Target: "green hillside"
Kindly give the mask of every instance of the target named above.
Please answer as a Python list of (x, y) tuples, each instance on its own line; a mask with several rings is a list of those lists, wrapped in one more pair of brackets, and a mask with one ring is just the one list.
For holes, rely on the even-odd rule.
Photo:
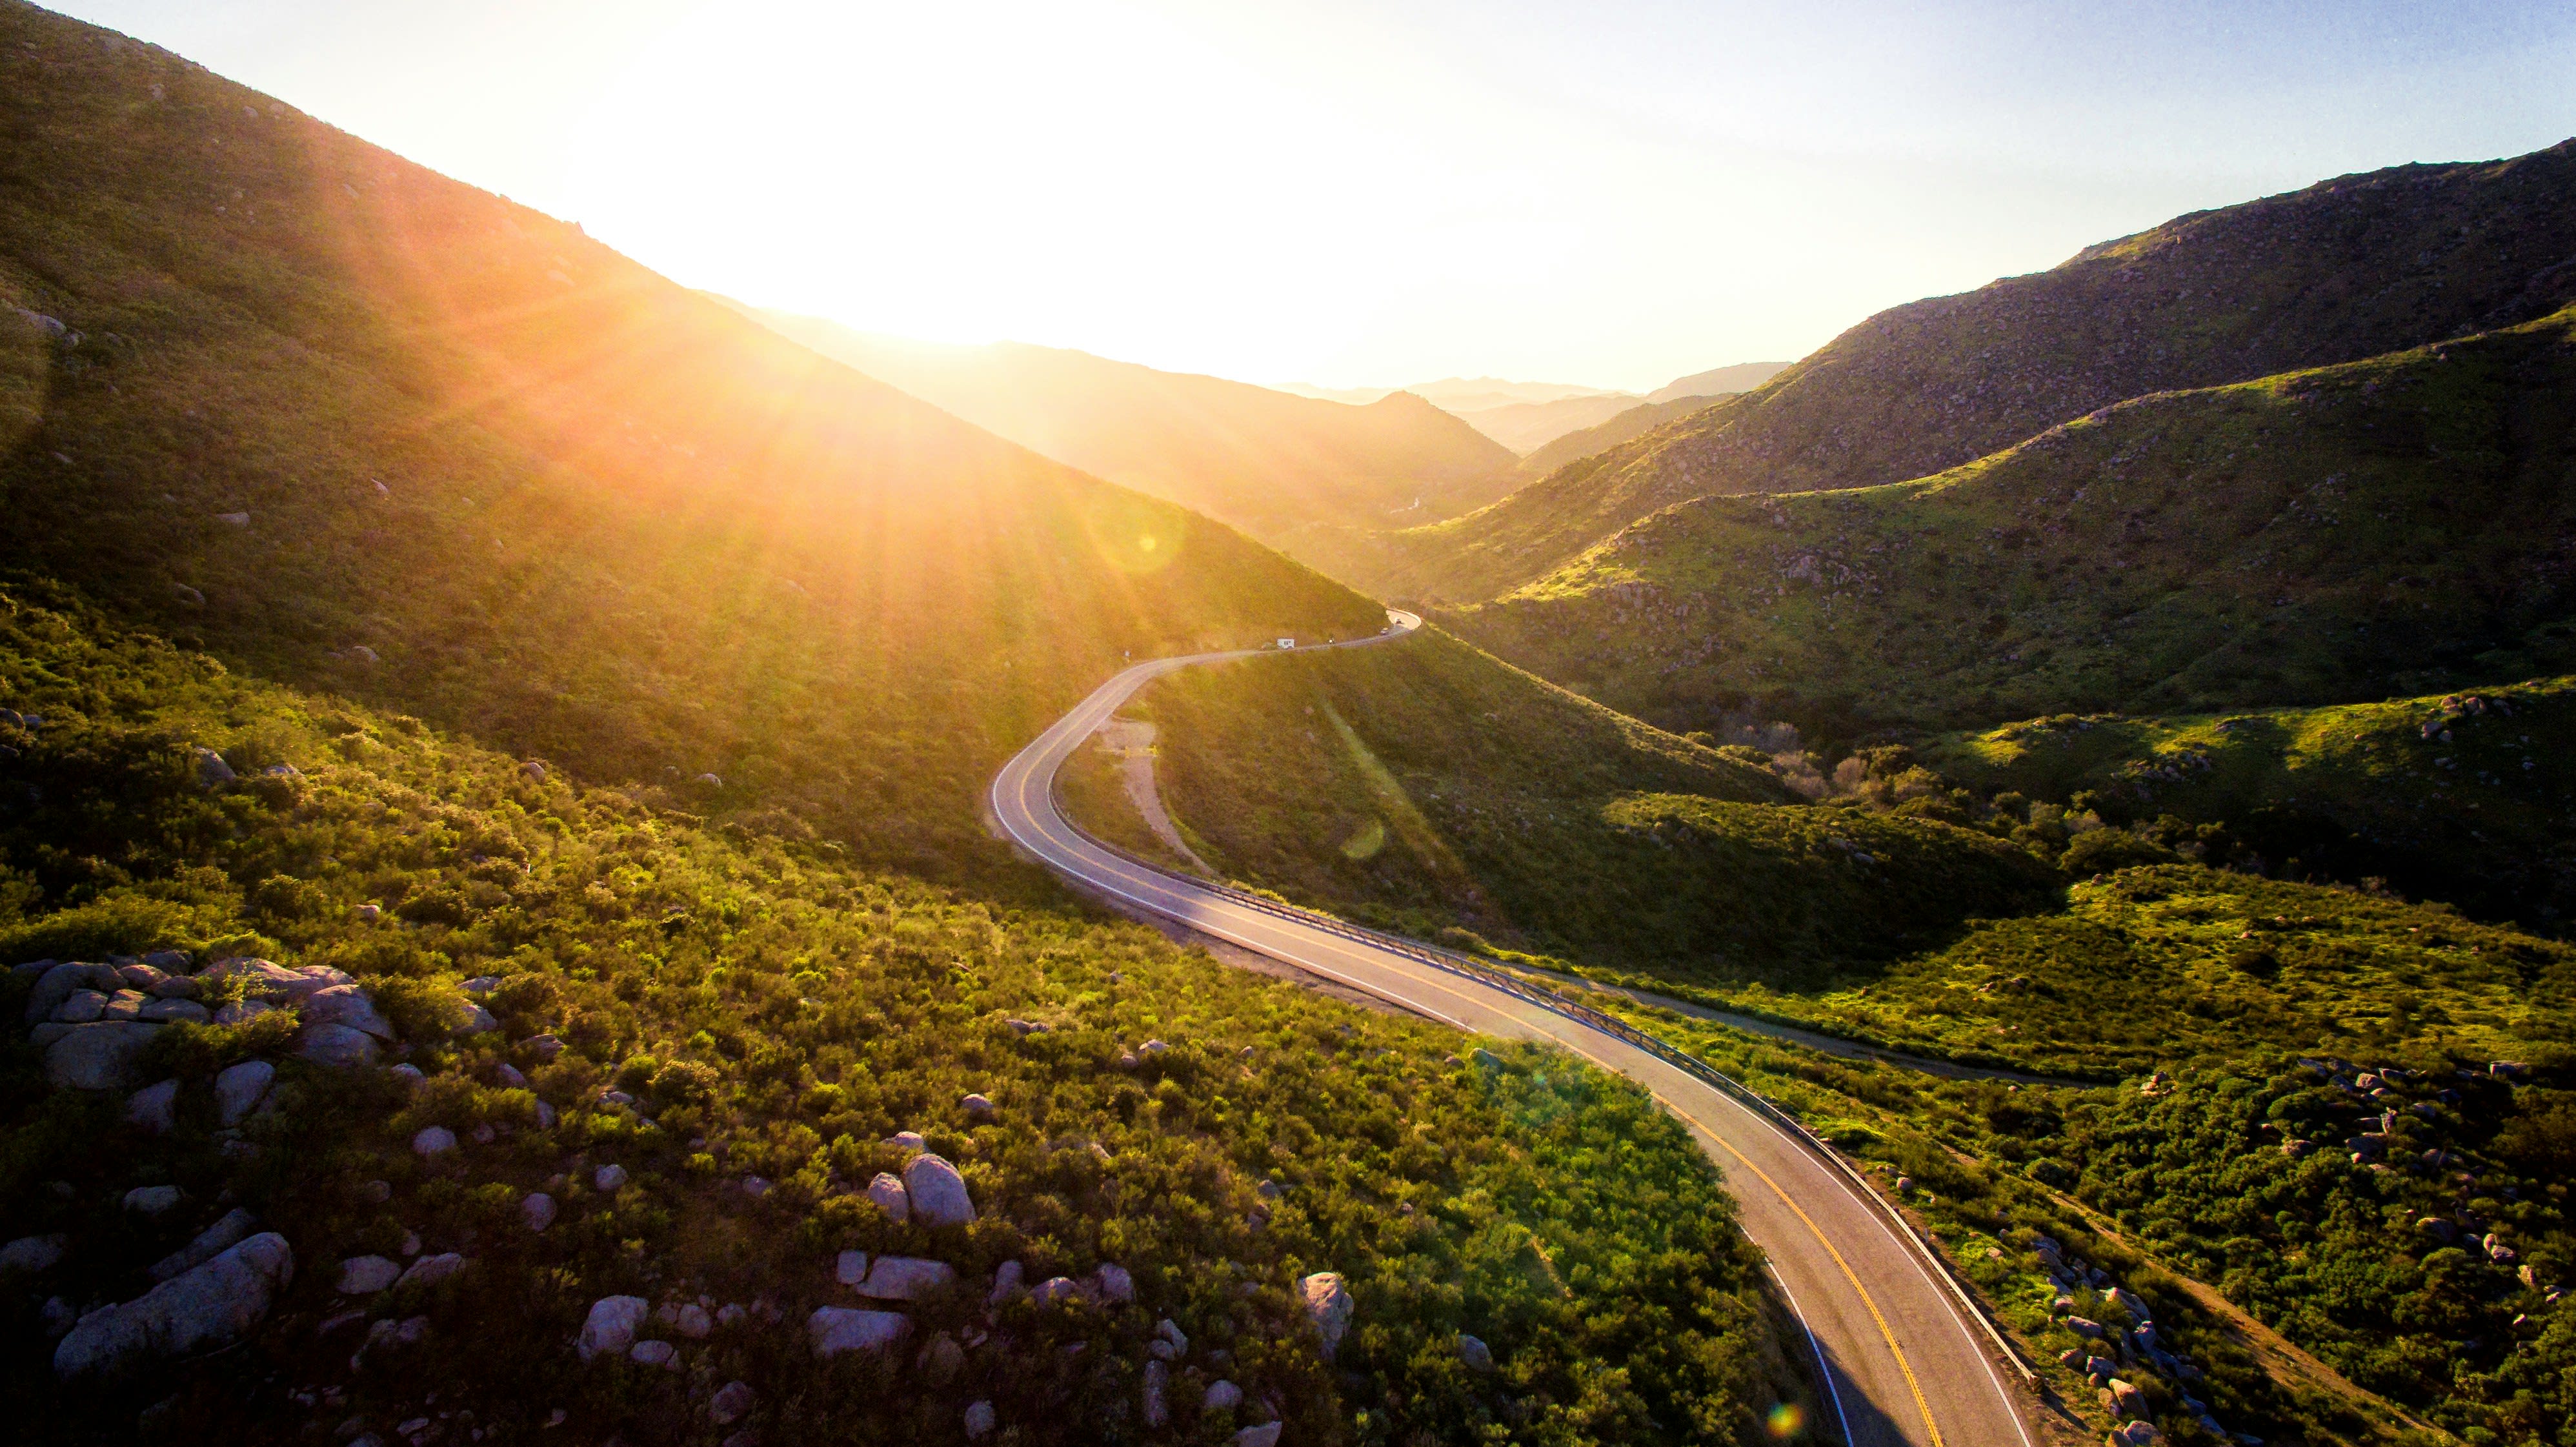
[(1296, 557), (1338, 574), (1345, 534), (1383, 530), (1454, 516), (1493, 501), (1521, 482), (1514, 452), (1419, 397), (1398, 392), (1361, 406), (1300, 396), (1214, 377), (1167, 372), (1069, 350), (1018, 344), (946, 346), (872, 336), (817, 318), (756, 311), (755, 318), (822, 353), (1046, 456), (1212, 516)]
[[(1169, 1367), (1175, 1430), (1208, 1441), (1277, 1413), (1302, 1442), (1367, 1440), (1354, 1421), (1449, 1441), (1543, 1420), (1566, 1442), (1681, 1440), (1645, 1422), (1693, 1422), (1693, 1440), (1755, 1441), (1758, 1415), (1791, 1388), (1730, 1203), (1687, 1132), (1631, 1087), (1544, 1055), (1500, 1073), (1461, 1067), (1456, 1033), (1334, 1004), (1057, 902), (1012, 906), (849, 865), (840, 849), (713, 827), (622, 790), (579, 786), (405, 716), (264, 684), (148, 635), (122, 633), (51, 587), (0, 591), (0, 700), (41, 723), (0, 725), (0, 960), (183, 950), (345, 970), (387, 1015), (422, 1082), (304, 1062), (289, 1009), (226, 1025), (163, 1025), (125, 1082), (179, 1081), (174, 1127), (159, 1135), (127, 1119), (123, 1094), (48, 1088), (46, 1056), (18, 1026), (35, 974), (0, 987), (0, 1213), (11, 1241), (0, 1362), (20, 1442), (329, 1440), (425, 1417), (510, 1438), (539, 1436), (553, 1414), (575, 1440), (702, 1442), (715, 1388), (748, 1383), (747, 1428), (779, 1442), (830, 1434), (950, 1436), (979, 1399), (1018, 1442), (1088, 1442), (1136, 1427), (1148, 1338), (1168, 1319), (1190, 1344)], [(48, 1365), (71, 1312), (142, 1293), (148, 1266), (236, 1207), (292, 1244), (295, 1277), (244, 1348), (66, 1386)], [(905, 1303), (918, 1370), (813, 1360), (805, 1320), (818, 1305), (881, 1306), (834, 1282), (839, 1251), (937, 1260), (960, 1281)], [(712, 1332), (663, 1318), (640, 1334), (676, 1341), (685, 1370), (578, 1359), (570, 1346), (592, 1302), (617, 1293), (708, 1310)], [(977, 1213), (970, 1226), (893, 1221), (864, 1194), (872, 1173), (903, 1168), (903, 1129), (958, 1164)], [(1016, 1260), (1029, 1284), (1123, 1266), (1135, 1300), (985, 1304), (997, 1270)], [(1347, 1276), (1357, 1313), (1329, 1366), (1306, 1325), (1298, 1278), (1328, 1268)], [(374, 1296), (337, 1287), (343, 1258), (427, 1259), (462, 1254), (460, 1274)], [(259, 1057), (277, 1062), (265, 1108), (220, 1130), (210, 1075)], [(149, 1218), (119, 1200), (138, 1188), (177, 1187), (179, 1206)], [(1455, 1333), (1478, 1333), (1499, 1364), (1488, 1377), (1460, 1365)], [(243, 778), (207, 788), (192, 746), (216, 750)], [(461, 1144), (425, 1160), (408, 1143), (434, 1126)], [(1235, 1381), (1242, 1405), (1201, 1410), (1201, 1387)], [(60, 1259), (30, 1268), (21, 1247), (51, 1236)], [(557, 1204), (550, 1226), (528, 1228), (529, 1192)], [(469, 987), (499, 1028), (472, 1032)]]
[(2535, 323), (2341, 366), (2126, 402), (1935, 478), (1844, 492), (1700, 499), (1649, 518), (1538, 585), (1444, 620), (1481, 646), (1667, 728), (1704, 728), (1746, 714), (1797, 721), (1813, 736), (1848, 739), (1865, 730), (1960, 728), (2057, 713), (2182, 713), (2421, 696), (2568, 672), (2576, 657), (2567, 578), (2576, 390), (2576, 308)]
[(2213, 386), (2377, 355), (2539, 318), (2576, 297), (2576, 141), (2512, 161), (2406, 166), (2327, 181), (2301, 191), (2189, 216), (2087, 250), (2055, 269), (1889, 310), (1864, 322), (1761, 387), (1699, 414), (1687, 425), (1577, 462), (1474, 515), (1406, 533), (1366, 582), (1395, 597), (1470, 602), (1496, 597), (1556, 569), (1636, 520), (1692, 497), (1861, 487), (1902, 481), (1961, 466), (2099, 408), (2157, 392)]
[(181, 60), (12, 2), (0, 21), (0, 569), (64, 580), (116, 614), (260, 672), (392, 705), (594, 778), (645, 782), (692, 809), (839, 836), (874, 858), (941, 872), (1000, 857), (974, 825), (977, 792), (999, 761), (1129, 653), (1378, 626), (1374, 605), (1200, 517), (1055, 465), (821, 358), (587, 240), (578, 229), (419, 169)]
[(1521, 459), (1521, 471), (1531, 478), (1545, 478), (1564, 467), (1692, 415), (1722, 399), (1708, 396), (1689, 396), (1658, 402), (1638, 403), (1597, 424), (1562, 434)]
[(2374, 877), (2411, 896), (2447, 900), (2482, 918), (2515, 918), (2559, 929), (2576, 905), (2576, 860), (2565, 823), (2576, 789), (2568, 764), (2576, 748), (2576, 680), (2554, 678), (2477, 692), (2308, 709), (2149, 717), (2059, 715), (1931, 740), (1922, 750), (1925, 764), (1984, 793), (2003, 790), (2062, 803), (2081, 793), (2108, 816), (2178, 819), (2225, 826), (2230, 848), (2253, 867), (2356, 881)]

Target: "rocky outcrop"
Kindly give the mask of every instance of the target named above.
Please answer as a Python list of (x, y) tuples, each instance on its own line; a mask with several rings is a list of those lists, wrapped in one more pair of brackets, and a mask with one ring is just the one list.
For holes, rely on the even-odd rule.
[(93, 1090), (128, 1089), (135, 1063), (163, 1026), (130, 1021), (102, 1021), (94, 1023), (52, 1026), (62, 1033), (45, 1045), (45, 1070), (49, 1082), (59, 1088)]
[(1355, 1309), (1355, 1303), (1347, 1289), (1343, 1276), (1335, 1272), (1318, 1272), (1301, 1280), (1300, 1288), (1306, 1311), (1321, 1339), (1324, 1358), (1330, 1360), (1344, 1335)]
[(70, 1378), (113, 1371), (230, 1346), (259, 1325), (293, 1277), (293, 1252), (283, 1237), (273, 1232), (254, 1236), (137, 1298), (84, 1317), (58, 1344), (53, 1360), (57, 1375)]
[(348, 1069), (361, 1068), (373, 1065), (377, 1059), (378, 1043), (374, 1036), (355, 1027), (336, 1023), (307, 1024), (300, 1035), (297, 1046), (298, 1058), (326, 1067)]

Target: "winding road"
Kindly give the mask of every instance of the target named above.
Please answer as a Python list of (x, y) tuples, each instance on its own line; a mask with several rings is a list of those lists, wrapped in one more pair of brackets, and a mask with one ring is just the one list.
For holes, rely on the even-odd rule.
[[(1059, 767), (1144, 684), (1182, 668), (1279, 650), (1241, 650), (1153, 660), (1119, 672), (1007, 763), (991, 787), (990, 801), (1003, 832), (1021, 848), (1083, 887), (1470, 1032), (1550, 1043), (1637, 1082), (1686, 1125), (1729, 1182), (1746, 1233), (1765, 1252), (1783, 1298), (1802, 1321), (1819, 1368), (1824, 1433), (1858, 1447), (2032, 1447), (2021, 1395), (1990, 1335), (1912, 1238), (1844, 1167), (1759, 1108), (1608, 1028), (1343, 926), (1240, 897), (1135, 861), (1093, 842), (1061, 816), (1052, 786)], [(1420, 620), (1391, 610), (1388, 633), (1316, 648), (1366, 646), (1402, 638)]]

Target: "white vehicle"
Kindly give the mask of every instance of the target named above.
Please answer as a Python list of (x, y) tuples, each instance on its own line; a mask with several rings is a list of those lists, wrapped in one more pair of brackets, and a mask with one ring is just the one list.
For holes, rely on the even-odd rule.
[(1276, 647), (1280, 649), (1293, 649), (1296, 645), (1296, 640), (1292, 637), (1281, 637), (1276, 640)]

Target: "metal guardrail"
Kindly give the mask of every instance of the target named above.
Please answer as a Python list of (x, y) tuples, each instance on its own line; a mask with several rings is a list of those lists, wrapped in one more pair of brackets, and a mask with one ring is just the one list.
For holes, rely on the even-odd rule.
[(1472, 980), (1612, 1036), (1713, 1087), (1763, 1117), (1836, 1168), (1909, 1242), (2027, 1383), (2036, 1383), (2037, 1375), (1982, 1303), (1970, 1292), (1953, 1264), (1833, 1145), (1762, 1094), (1682, 1050), (1603, 1011), (1467, 955), (1351, 923), (1328, 914), (1291, 905), (1231, 885), (1181, 876), (1085, 829), (1063, 810), (1054, 777), (1049, 778), (1049, 801), (1061, 822), (1089, 843), (1169, 881), (1278, 918), (1411, 959)]

